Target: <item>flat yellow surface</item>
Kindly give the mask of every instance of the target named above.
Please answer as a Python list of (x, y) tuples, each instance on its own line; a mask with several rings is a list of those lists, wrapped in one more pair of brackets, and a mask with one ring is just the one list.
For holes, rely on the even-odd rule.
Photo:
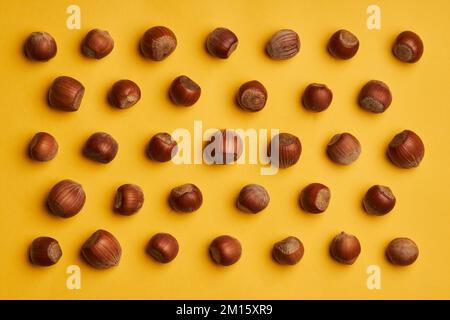
[[(373, 1), (209, 1), (74, 1), (81, 9), (81, 30), (66, 29), (68, 1), (0, 1), (2, 111), (0, 119), (1, 147), (0, 298), (96, 299), (243, 298), (291, 299), (340, 298), (388, 299), (397, 298), (450, 298), (450, 204), (449, 200), (450, 158), (450, 108), (448, 104), (450, 32), (450, 2), (445, 0), (415, 1), (376, 1), (381, 9), (381, 30), (368, 30), (366, 9)], [(222, 166), (161, 164), (152, 162), (145, 157), (145, 145), (154, 133), (182, 128), (193, 129), (194, 120), (203, 120), (203, 128), (276, 128), (298, 135), (304, 147), (299, 164), (274, 176), (260, 176), (260, 165)], [(95, 270), (85, 263), (78, 252), (88, 235), (100, 228), (111, 231), (122, 244), (123, 256), (119, 267), (104, 271)], [(44, 205), (47, 193), (55, 183), (66, 177), (82, 183), (87, 195), (87, 202), (79, 215), (65, 220), (50, 215)], [(404, 129), (412, 129), (421, 136), (426, 146), (426, 156), (418, 169), (402, 170), (390, 164), (383, 154), (390, 139)], [(87, 89), (80, 110), (74, 113), (58, 112), (47, 107), (45, 96), (52, 80), (59, 75), (69, 75), (81, 81)], [(177, 50), (163, 62), (151, 62), (142, 58), (137, 49), (140, 36), (153, 25), (167, 25), (177, 34)], [(363, 84), (370, 79), (384, 80), (393, 92), (393, 104), (384, 114), (376, 115), (361, 111), (355, 99)], [(331, 136), (342, 131), (352, 132), (361, 142), (363, 151), (358, 161), (347, 167), (337, 166), (327, 159), (324, 149)], [(281, 28), (292, 28), (299, 33), (302, 45), (299, 55), (289, 61), (275, 62), (266, 57), (263, 46), (271, 34)], [(120, 144), (118, 156), (108, 165), (96, 164), (82, 157), (81, 148), (88, 136), (97, 131), (106, 131), (116, 138)], [(205, 202), (198, 212), (186, 216), (172, 212), (166, 202), (170, 188), (186, 182), (196, 183), (203, 192)], [(389, 184), (397, 197), (397, 205), (393, 212), (383, 217), (370, 217), (361, 209), (361, 197), (372, 184)], [(206, 254), (210, 240), (221, 234), (230, 234), (241, 240), (243, 256), (236, 265), (227, 268), (215, 266)], [(32, 267), (27, 259), (27, 249), (33, 238), (45, 235), (59, 239), (64, 254), (59, 263), (49, 268)], [(234, 94), (241, 83), (256, 78), (267, 86), (269, 98), (266, 108), (258, 114), (245, 113), (234, 105)], [(58, 43), (58, 56), (46, 63), (33, 63), (23, 57), (22, 44), (31, 31), (48, 31)], [(413, 65), (399, 63), (391, 54), (390, 47), (397, 34), (406, 29), (416, 31), (424, 41), (425, 51), (421, 61)], [(111, 210), (115, 189), (123, 183), (138, 183), (145, 191), (145, 205), (139, 213), (130, 217), (117, 216)], [(308, 215), (297, 207), (299, 191), (309, 182), (322, 182), (332, 189), (332, 202), (323, 215)], [(234, 208), (234, 201), (241, 187), (248, 183), (261, 183), (271, 194), (270, 206), (259, 215), (242, 214)], [(355, 265), (345, 266), (335, 262), (328, 256), (328, 246), (333, 236), (342, 230), (357, 235), (362, 243), (362, 252)], [(229, 60), (212, 59), (204, 50), (204, 41), (208, 33), (217, 26), (227, 26), (239, 36), (239, 46)], [(203, 91), (199, 102), (191, 108), (174, 107), (166, 96), (170, 81), (180, 74), (187, 74), (201, 85)], [(121, 77), (137, 81), (142, 90), (142, 99), (133, 109), (116, 110), (108, 106), (105, 96), (111, 85)], [(85, 34), (94, 27), (108, 29), (115, 40), (114, 52), (102, 60), (89, 60), (80, 54), (79, 45)], [(384, 248), (396, 236), (406, 236), (415, 240), (420, 249), (419, 259), (414, 265), (404, 268), (391, 266), (384, 258)], [(145, 245), (153, 233), (171, 232), (180, 242), (180, 254), (168, 265), (157, 264), (145, 254)], [(359, 37), (361, 45), (356, 57), (346, 62), (333, 60), (325, 50), (328, 37), (339, 28), (349, 29)], [(272, 261), (270, 251), (273, 243), (289, 235), (299, 236), (306, 248), (302, 262), (293, 267), (279, 266)], [(313, 114), (301, 108), (300, 93), (311, 82), (325, 82), (334, 92), (333, 104), (325, 113)], [(56, 158), (48, 163), (32, 162), (26, 155), (28, 141), (38, 131), (51, 132), (59, 142), (60, 150)], [(66, 267), (77, 264), (81, 269), (81, 290), (69, 290), (66, 286)], [(368, 265), (378, 265), (381, 269), (381, 290), (369, 290), (366, 286)]]

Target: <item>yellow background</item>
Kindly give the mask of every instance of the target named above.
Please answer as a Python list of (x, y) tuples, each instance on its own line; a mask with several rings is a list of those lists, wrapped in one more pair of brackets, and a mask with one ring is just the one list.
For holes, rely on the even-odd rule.
[[(368, 30), (366, 8), (374, 1), (126, 1), (4, 1), (0, 3), (2, 112), (0, 117), (1, 147), (0, 298), (60, 298), (64, 299), (125, 298), (141, 299), (198, 298), (267, 298), (271, 299), (338, 298), (450, 298), (450, 220), (449, 187), (450, 139), (448, 94), (450, 6), (449, 1), (375, 1), (381, 8), (382, 30)], [(160, 164), (145, 158), (145, 145), (153, 134), (178, 128), (192, 129), (194, 120), (203, 120), (203, 128), (276, 128), (299, 135), (303, 145), (303, 153), (297, 165), (274, 176), (260, 176), (258, 166), (221, 166)], [(122, 244), (123, 256), (119, 267), (104, 271), (94, 270), (82, 260), (78, 250), (87, 237), (100, 227), (112, 232)], [(79, 215), (65, 220), (50, 215), (44, 205), (48, 189), (65, 177), (81, 182), (87, 194), (87, 202)], [(390, 164), (384, 154), (388, 141), (402, 129), (412, 129), (421, 136), (426, 146), (426, 156), (418, 169), (402, 170)], [(80, 110), (74, 113), (58, 112), (47, 107), (45, 97), (52, 80), (59, 75), (69, 75), (81, 81), (87, 89)], [(145, 61), (137, 51), (139, 37), (153, 25), (167, 25), (177, 34), (177, 50), (163, 62)], [(393, 104), (384, 114), (377, 115), (362, 111), (355, 103), (359, 90), (370, 78), (386, 81), (393, 93)], [(347, 167), (337, 166), (327, 159), (324, 150), (330, 136), (343, 131), (352, 132), (361, 142), (363, 151), (358, 161)], [(302, 44), (300, 54), (288, 61), (271, 61), (264, 53), (264, 45), (271, 34), (281, 28), (292, 28), (299, 33)], [(96, 164), (82, 157), (81, 148), (87, 137), (95, 131), (106, 131), (119, 141), (119, 155), (108, 165)], [(176, 214), (169, 209), (166, 200), (171, 187), (193, 181), (203, 192), (205, 202), (198, 212), (188, 215)], [(397, 197), (397, 205), (393, 212), (383, 217), (370, 217), (361, 210), (361, 199), (367, 188), (376, 183), (390, 186)], [(230, 234), (241, 240), (243, 256), (236, 265), (227, 268), (215, 266), (206, 254), (210, 240), (221, 234)], [(266, 108), (258, 114), (244, 113), (233, 104), (233, 97), (240, 84), (256, 78), (268, 88), (269, 98)], [(33, 238), (44, 235), (55, 237), (62, 246), (63, 256), (59, 263), (49, 268), (32, 267), (27, 260), (27, 249)], [(22, 54), (23, 42), (31, 31), (48, 31), (58, 43), (58, 56), (46, 63), (31, 63)], [(323, 215), (308, 215), (297, 207), (298, 192), (307, 184), (315, 181), (327, 184), (332, 189), (332, 202)], [(136, 216), (125, 217), (114, 214), (111, 209), (116, 187), (127, 182), (139, 184), (145, 191), (145, 205)], [(425, 51), (421, 61), (413, 65), (399, 63), (391, 54), (391, 45), (397, 34), (406, 29), (416, 31), (424, 41)], [(334, 262), (328, 255), (328, 245), (333, 236), (342, 230), (357, 235), (362, 243), (362, 252), (355, 265), (345, 266)], [(234, 208), (234, 201), (241, 187), (248, 183), (261, 183), (271, 194), (270, 206), (259, 215), (242, 214)], [(228, 61), (212, 58), (204, 51), (204, 41), (208, 33), (217, 26), (227, 26), (239, 36), (239, 46)], [(166, 97), (170, 81), (180, 74), (187, 74), (200, 84), (203, 91), (199, 102), (191, 108), (174, 107)], [(141, 86), (142, 100), (130, 110), (115, 110), (106, 103), (106, 94), (111, 85), (120, 78), (130, 78)], [(420, 249), (419, 259), (414, 265), (404, 268), (392, 266), (384, 258), (384, 248), (396, 236), (407, 236), (416, 241)], [(171, 232), (180, 242), (180, 254), (168, 265), (157, 264), (145, 254), (145, 245), (153, 233)], [(80, 43), (86, 33), (96, 27), (109, 30), (115, 41), (113, 53), (101, 60), (89, 60), (80, 54)], [(349, 29), (360, 38), (360, 50), (353, 59), (343, 62), (332, 59), (325, 50), (329, 36), (339, 28)], [(272, 243), (290, 235), (298, 236), (305, 244), (305, 257), (294, 267), (279, 266), (270, 259)], [(334, 92), (332, 107), (319, 115), (307, 112), (299, 104), (302, 90), (311, 82), (325, 82)], [(32, 162), (26, 155), (28, 141), (37, 131), (48, 131), (56, 137), (60, 147), (58, 157), (47, 163)], [(81, 290), (67, 290), (66, 285), (66, 268), (73, 263), (81, 267)], [(81, 30), (66, 29), (66, 9), (72, 3), (81, 7)], [(366, 268), (373, 263), (381, 268), (382, 290), (368, 290)]]

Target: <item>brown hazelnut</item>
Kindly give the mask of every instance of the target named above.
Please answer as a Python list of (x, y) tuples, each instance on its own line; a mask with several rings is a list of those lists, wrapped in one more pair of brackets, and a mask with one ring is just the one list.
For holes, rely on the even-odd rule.
[(31, 159), (39, 161), (48, 161), (53, 159), (56, 155), (58, 151), (58, 145), (55, 139), (51, 134), (44, 132), (39, 132), (34, 136), (29, 145), (29, 155)]
[(146, 252), (156, 260), (162, 263), (168, 263), (172, 261), (177, 255), (179, 251), (179, 245), (175, 237), (167, 233), (158, 233), (153, 236), (148, 243), (146, 248)]
[(132, 184), (124, 184), (118, 188), (116, 194), (114, 202), (114, 211), (120, 214), (125, 215), (131, 215), (139, 211), (143, 205), (144, 199), (144, 195), (142, 189), (138, 185)]
[(80, 184), (71, 180), (66, 179), (61, 181), (54, 186), (49, 193), (47, 199), (47, 203), (48, 207), (52, 213), (56, 215), (64, 218), (68, 218), (73, 216), (80, 212), (84, 205), (86, 198), (85, 192)]
[(266, 103), (267, 99), (267, 91), (263, 85), (258, 81), (254, 80), (245, 83), (241, 86), (238, 92), (236, 99), (237, 103), (243, 110), (253, 112), (259, 111), (263, 109)]
[(178, 212), (190, 213), (197, 210), (201, 207), (203, 200), (202, 194), (199, 188), (193, 184), (188, 183), (174, 188), (171, 191), (169, 197), (169, 204), (172, 209)]
[(57, 240), (49, 237), (41, 237), (34, 239), (29, 249), (29, 257), (32, 264), (42, 266), (50, 266), (56, 264), (60, 259), (62, 255), (62, 251), (59, 244)]
[(268, 147), (268, 155), (272, 164), (281, 168), (286, 168), (291, 166), (297, 163), (300, 157), (302, 150), (302, 146), (300, 142), (299, 138), (294, 135), (287, 133), (281, 133), (273, 137)]
[(84, 243), (82, 247), (81, 252), (86, 261), (93, 267), (99, 269), (106, 269), (118, 265), (120, 261), (122, 250), (119, 242), (112, 234), (107, 231), (103, 230), (98, 230), (90, 236), (88, 240)]
[(170, 134), (163, 132), (164, 133), (159, 133), (153, 136), (148, 144), (146, 152), (148, 157), (153, 160), (160, 162), (166, 162), (171, 160), (176, 154), (178, 150), (178, 145), (177, 143)]
[(62, 76), (55, 79), (52, 84), (48, 92), (48, 101), (50, 106), (56, 109), (69, 112), (76, 111), (79, 109), (85, 90), (84, 86), (77, 80), (73, 78), (66, 76)]
[(187, 76), (182, 75), (176, 78), (172, 83), (169, 90), (169, 96), (172, 102), (177, 105), (186, 106), (191, 106), (197, 102), (201, 94), (201, 90), (200, 86)]
[(171, 30), (166, 27), (162, 26), (157, 26), (151, 28), (147, 30), (143, 36), (140, 41), (140, 49), (143, 56), (152, 60), (159, 61), (163, 60), (171, 54), (175, 49), (177, 45), (177, 40), (175, 34)]
[(380, 185), (374, 185), (367, 191), (363, 200), (363, 206), (366, 212), (373, 215), (383, 215), (389, 213), (394, 207), (396, 202), (396, 198), (389, 187)]
[(238, 160), (242, 154), (243, 150), (243, 142), (240, 136), (235, 131), (227, 129), (223, 129), (216, 132), (211, 136), (208, 143), (206, 144), (204, 152), (204, 157), (210, 162), (216, 164), (229, 164), (234, 162)]
[(241, 258), (242, 248), (240, 242), (236, 239), (232, 237), (227, 235), (223, 235), (218, 237), (214, 239), (209, 248), (209, 252), (211, 257), (215, 263), (225, 266), (229, 266), (237, 262)]
[(102, 163), (108, 163), (112, 161), (115, 157), (118, 151), (118, 144), (114, 138), (110, 135), (106, 133), (102, 132), (97, 132), (90, 136), (86, 142), (83, 150), (83, 154), (88, 158), (94, 161)]
[(221, 27), (213, 30), (208, 36), (206, 42), (206, 47), (208, 51), (211, 55), (219, 58), (224, 59), (228, 58), (236, 49), (238, 44), (238, 39), (236, 35), (230, 30), (226, 28)]
[(324, 212), (327, 208), (329, 204), (331, 195), (330, 189), (326, 186), (320, 183), (311, 183), (302, 190), (300, 196), (300, 205), (302, 208), (304, 210), (311, 213), (320, 213)]
[(272, 251), (272, 255), (275, 261), (283, 265), (294, 265), (298, 263), (302, 258), (304, 254), (304, 247), (301, 241), (297, 237), (290, 236), (274, 244)]
[(331, 90), (324, 84), (313, 83), (308, 85), (305, 90), (302, 97), (302, 103), (305, 108), (310, 111), (317, 112), (321, 112), (327, 109), (330, 105), (332, 101), (333, 95)]
[(249, 184), (244, 187), (240, 192), (236, 204), (237, 208), (245, 212), (257, 213), (265, 209), (268, 205), (270, 201), (270, 198), (268, 193), (264, 187), (260, 185), (254, 184)]
[(330, 159), (334, 162), (338, 164), (344, 165), (348, 165), (357, 160), (361, 152), (361, 146), (358, 140), (354, 136), (349, 133), (335, 134), (330, 141), (327, 146), (327, 153)]
[(43, 61), (41, 62), (47, 61), (55, 56), (57, 52), (57, 46), (55, 41), (53, 37), (49, 34), (45, 32), (33, 32), (27, 39), (24, 46), (25, 55), (30, 59), (38, 61)]
[(114, 46), (114, 40), (107, 31), (98, 29), (94, 29), (89, 31), (82, 43), (82, 51), (85, 56), (91, 58), (100, 59), (106, 56), (113, 50)]
[(417, 246), (411, 239), (405, 238), (396, 238), (390, 242), (386, 250), (386, 255), (389, 261), (393, 264), (401, 266), (406, 266), (410, 265), (416, 261), (419, 254), (419, 250)]
[(136, 83), (130, 80), (123, 79), (115, 82), (108, 94), (108, 100), (111, 105), (120, 109), (125, 109), (133, 106), (139, 101), (141, 97), (141, 93), (140, 89)]
[(400, 133), (396, 135), (388, 145), (387, 154), (392, 163), (397, 166), (403, 168), (410, 168), (417, 167), (420, 163), (424, 157), (425, 149), (424, 145), (421, 139), (417, 134), (409, 130), (405, 130)]
[(361, 251), (361, 247), (359, 241), (355, 236), (342, 232), (336, 236), (333, 240), (330, 247), (330, 253), (333, 258), (337, 261), (341, 263), (350, 265), (354, 263), (359, 255)]
[(420, 37), (415, 33), (411, 31), (404, 31), (398, 35), (394, 43), (392, 50), (394, 56), (402, 62), (413, 63), (417, 62), (421, 57), (423, 53), (424, 49), (423, 43)]
[(352, 58), (357, 52), (359, 48), (359, 40), (355, 35), (348, 31), (342, 29), (334, 33), (330, 39), (328, 45), (328, 52), (334, 57), (340, 59), (346, 60)]
[(381, 113), (385, 111), (390, 105), (392, 101), (392, 96), (391, 92), (389, 88), (386, 84), (381, 81), (375, 80), (371, 80), (361, 89), (358, 100), (360, 106), (364, 109), (371, 112), (376, 113)]
[(277, 60), (284, 60), (289, 59), (295, 56), (299, 52), (301, 44), (300, 39), (298, 35), (295, 31), (288, 29), (282, 29), (274, 34), (267, 43), (266, 48), (266, 52), (270, 58)]

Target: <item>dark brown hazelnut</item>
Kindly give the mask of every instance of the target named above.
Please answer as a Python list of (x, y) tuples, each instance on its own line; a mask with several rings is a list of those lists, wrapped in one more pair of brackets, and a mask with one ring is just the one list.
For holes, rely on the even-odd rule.
[(333, 95), (331, 90), (324, 84), (313, 83), (308, 85), (305, 90), (302, 97), (302, 103), (305, 108), (310, 111), (316, 112), (320, 112), (326, 110), (330, 105), (332, 101)]
[(268, 155), (272, 164), (281, 168), (286, 168), (291, 166), (297, 163), (300, 157), (302, 150), (302, 146), (299, 138), (294, 135), (287, 133), (281, 133), (273, 137), (268, 147)]
[(386, 84), (381, 81), (375, 80), (371, 80), (361, 89), (358, 100), (360, 106), (364, 109), (371, 112), (376, 113), (381, 113), (385, 111), (390, 105), (392, 101), (392, 96), (391, 92), (389, 88)]
[(144, 195), (142, 189), (138, 185), (132, 184), (124, 184), (118, 188), (116, 194), (114, 202), (114, 211), (120, 214), (125, 215), (131, 215), (139, 211), (143, 205), (144, 201)]
[(330, 189), (326, 186), (320, 183), (311, 183), (302, 190), (300, 196), (300, 205), (302, 208), (304, 210), (311, 213), (320, 213), (324, 212), (327, 208), (329, 204), (331, 195)]
[(182, 75), (176, 78), (172, 83), (169, 90), (169, 96), (172, 102), (177, 105), (186, 106), (191, 106), (197, 102), (201, 94), (201, 90), (200, 86), (187, 76)]
[(99, 269), (106, 269), (118, 265), (120, 261), (122, 250), (119, 242), (112, 234), (107, 231), (103, 230), (98, 230), (90, 236), (88, 240), (84, 243), (82, 247), (81, 252), (86, 261), (93, 267)]
[(333, 258), (337, 261), (341, 263), (350, 265), (354, 263), (361, 252), (361, 248), (359, 240), (355, 236), (342, 232), (336, 236), (333, 240), (330, 247), (330, 253)]
[(82, 43), (82, 51), (85, 56), (91, 58), (100, 59), (106, 56), (113, 50), (114, 46), (114, 40), (107, 31), (98, 29), (94, 29), (89, 31)]
[(130, 80), (123, 79), (115, 82), (108, 94), (108, 100), (111, 105), (120, 109), (125, 109), (133, 106), (139, 101), (141, 97), (141, 93), (140, 89), (136, 83)]
[(59, 244), (57, 240), (49, 237), (41, 237), (34, 239), (29, 249), (29, 257), (32, 264), (42, 266), (50, 266), (56, 264), (60, 259), (62, 255), (62, 251)]
[(366, 212), (373, 215), (383, 215), (389, 213), (394, 207), (396, 202), (396, 198), (389, 187), (380, 185), (374, 185), (367, 191), (363, 200), (363, 206)]
[(284, 60), (289, 59), (295, 56), (299, 52), (301, 44), (300, 39), (298, 35), (295, 31), (288, 29), (282, 29), (274, 34), (267, 43), (266, 48), (266, 52), (270, 58), (277, 60)]
[(151, 28), (147, 30), (143, 36), (140, 41), (140, 49), (143, 56), (152, 60), (159, 61), (163, 60), (171, 54), (175, 49), (177, 45), (177, 40), (175, 34), (171, 30), (166, 27), (162, 26), (157, 26)]
[(267, 91), (263, 85), (258, 81), (254, 80), (245, 83), (241, 86), (238, 92), (236, 99), (237, 103), (242, 109), (247, 111), (254, 112), (259, 111), (263, 109), (266, 103), (267, 99)]
[(51, 134), (44, 132), (39, 132), (34, 136), (29, 145), (29, 155), (31, 159), (39, 161), (48, 161), (53, 159), (56, 155), (58, 151), (58, 145), (55, 139)]
[(85, 192), (80, 184), (71, 180), (66, 179), (61, 181), (54, 186), (49, 193), (47, 199), (47, 203), (48, 207), (52, 213), (56, 215), (64, 218), (68, 218), (73, 216), (80, 212), (84, 205), (86, 198)]
[(24, 49), (26, 56), (30, 59), (38, 61), (47, 61), (55, 56), (57, 52), (57, 46), (55, 41), (53, 37), (49, 34), (45, 32), (33, 32), (27, 39), (25, 43)]
[(403, 168), (410, 168), (417, 167), (420, 163), (424, 157), (425, 149), (424, 145), (421, 139), (417, 134), (409, 130), (405, 130), (395, 136), (392, 141), (388, 144), (387, 154), (392, 163), (397, 166)]
[(175, 237), (167, 233), (158, 233), (153, 236), (148, 243), (146, 248), (146, 252), (156, 260), (162, 263), (168, 263), (172, 261), (177, 255), (179, 251), (179, 245)]
[(193, 212), (197, 210), (201, 207), (203, 200), (202, 194), (199, 188), (193, 184), (188, 183), (174, 188), (171, 191), (169, 197), (169, 204), (172, 209), (178, 212), (189, 213)]
[(298, 263), (302, 258), (304, 254), (304, 247), (301, 241), (297, 237), (290, 236), (274, 244), (272, 251), (272, 255), (275, 261), (283, 265), (294, 265)]
[(212, 163), (217, 164), (229, 164), (234, 162), (238, 160), (242, 154), (243, 150), (243, 142), (240, 136), (235, 131), (227, 129), (223, 129), (214, 133), (210, 138), (208, 143), (206, 144), (204, 152), (205, 159)]
[(404, 31), (398, 35), (393, 46), (392, 51), (395, 57), (401, 61), (409, 63), (414, 63), (421, 59), (424, 49), (423, 43), (420, 37), (415, 33), (411, 31)]
[(178, 150), (178, 145), (171, 135), (167, 133), (158, 133), (152, 137), (147, 147), (146, 153), (149, 158), (156, 161), (161, 162), (166, 162), (171, 160), (176, 154)]
[(348, 165), (357, 160), (361, 152), (361, 146), (358, 140), (354, 136), (349, 133), (335, 134), (330, 141), (327, 146), (327, 153), (330, 159), (334, 162), (338, 164), (344, 165)]
[(357, 52), (359, 48), (359, 40), (355, 35), (348, 31), (342, 29), (334, 33), (330, 39), (328, 45), (328, 52), (334, 57), (340, 59), (346, 60), (352, 58)]
[(211, 55), (219, 58), (224, 59), (228, 58), (236, 49), (238, 44), (238, 39), (236, 35), (230, 30), (226, 28), (221, 27), (213, 30), (208, 36), (206, 42), (206, 47), (208, 51)]
[(401, 266), (406, 266), (410, 265), (416, 261), (419, 254), (419, 250), (417, 246), (411, 239), (407, 238), (397, 238), (392, 240), (387, 247), (386, 251), (386, 255), (389, 261), (393, 264)]
[(268, 193), (264, 187), (260, 185), (254, 184), (249, 184), (244, 187), (240, 192), (236, 204), (237, 208), (245, 212), (257, 213), (265, 209), (268, 205), (270, 201), (270, 198)]
[(50, 106), (56, 109), (69, 112), (76, 111), (79, 109), (85, 90), (84, 86), (77, 80), (73, 78), (66, 76), (62, 76), (55, 79), (52, 84), (49, 90), (48, 95), (48, 101)]
[(241, 258), (242, 248), (240, 242), (236, 239), (232, 237), (227, 235), (223, 235), (218, 237), (214, 239), (209, 248), (209, 252), (211, 257), (215, 263), (225, 266), (229, 266), (237, 262)]
[(110, 135), (106, 133), (102, 132), (97, 132), (90, 136), (86, 142), (83, 150), (83, 154), (88, 158), (94, 161), (102, 163), (109, 163), (115, 158), (118, 151), (118, 144), (114, 138)]

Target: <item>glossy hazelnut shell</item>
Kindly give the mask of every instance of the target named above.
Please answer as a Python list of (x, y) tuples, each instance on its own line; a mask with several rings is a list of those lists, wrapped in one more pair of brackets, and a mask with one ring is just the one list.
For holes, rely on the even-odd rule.
[(291, 236), (278, 242), (274, 244), (272, 251), (272, 256), (277, 263), (284, 265), (294, 265), (298, 263), (302, 258), (304, 254), (304, 247), (301, 241), (295, 237)]
[(53, 37), (49, 34), (45, 32), (33, 32), (27, 39), (24, 46), (24, 50), (25, 54), (29, 59), (43, 62), (47, 61), (55, 56), (57, 52), (57, 47), (56, 42)]
[(243, 152), (243, 142), (240, 136), (236, 132), (226, 129), (218, 131), (211, 136), (208, 142), (205, 147), (204, 154), (207, 159), (213, 163), (218, 164), (229, 164), (234, 162), (239, 159)]
[(146, 248), (146, 252), (157, 261), (163, 263), (168, 263), (175, 259), (179, 251), (179, 246), (178, 242), (175, 237), (167, 233), (158, 233), (152, 237), (148, 243)]
[(130, 80), (123, 79), (115, 82), (108, 94), (108, 100), (111, 105), (120, 109), (129, 108), (133, 106), (140, 100), (141, 96), (141, 91), (138, 85), (134, 82)]
[(419, 250), (416, 244), (411, 239), (405, 238), (396, 238), (389, 243), (386, 249), (386, 256), (391, 263), (396, 265), (403, 266), (407, 266), (413, 264), (417, 259), (419, 255)]
[(139, 211), (143, 205), (144, 201), (144, 194), (141, 188), (134, 184), (124, 184), (118, 188), (115, 198), (114, 203), (114, 211), (120, 214), (125, 215), (131, 215)]
[(331, 194), (330, 189), (326, 186), (320, 183), (311, 183), (302, 190), (300, 196), (300, 205), (302, 209), (310, 213), (321, 213), (325, 211), (328, 207), (330, 200)]
[(361, 247), (359, 241), (355, 236), (342, 232), (336, 236), (333, 240), (330, 247), (330, 253), (333, 258), (337, 261), (341, 263), (350, 265), (354, 263), (359, 255), (361, 251)]
[(324, 84), (313, 83), (308, 85), (303, 94), (302, 99), (302, 103), (305, 108), (310, 111), (317, 112), (321, 112), (327, 109), (330, 105), (332, 101), (333, 95), (331, 90)]
[(394, 207), (396, 203), (396, 199), (392, 191), (389, 187), (380, 185), (374, 185), (367, 191), (363, 200), (363, 206), (366, 212), (372, 215), (383, 215), (389, 213)]
[(106, 269), (118, 265), (120, 261), (122, 250), (119, 242), (112, 234), (107, 231), (103, 230), (98, 230), (90, 236), (83, 245), (81, 251), (82, 255), (89, 264), (93, 267), (99, 269)]
[(415, 33), (411, 31), (404, 31), (398, 35), (394, 43), (392, 50), (393, 53), (396, 58), (403, 62), (410, 63), (414, 63), (420, 60), (423, 54), (424, 48), (423, 42), (419, 36)]
[[(302, 150), (302, 146), (299, 138), (294, 135), (287, 133), (281, 133), (274, 137), (268, 146), (268, 155), (270, 158), (272, 164), (281, 168), (287, 168), (297, 163), (300, 157)], [(278, 151), (278, 158), (276, 154), (272, 154), (272, 148)]]
[(344, 133), (340, 134), (336, 134), (330, 141), (327, 146), (327, 154), (330, 159), (334, 162), (338, 164), (344, 165), (348, 165), (357, 160), (361, 152), (361, 146), (358, 140), (354, 136), (349, 133)]
[(177, 105), (184, 106), (191, 106), (197, 102), (201, 94), (201, 90), (200, 86), (187, 76), (182, 75), (176, 78), (172, 83), (169, 89), (169, 96), (172, 102)]
[(236, 102), (243, 110), (252, 112), (256, 112), (262, 110), (265, 106), (267, 99), (267, 91), (263, 84), (258, 81), (255, 80), (244, 83), (240, 88), (236, 97)]
[(53, 159), (57, 155), (58, 149), (58, 144), (55, 139), (51, 134), (44, 132), (38, 132), (32, 139), (29, 145), (29, 155), (31, 159), (44, 162), (44, 161), (48, 161)]
[(34, 239), (29, 249), (29, 257), (32, 264), (42, 266), (50, 266), (56, 264), (60, 259), (62, 255), (62, 251), (59, 244), (57, 240), (49, 237), (41, 237)]
[(238, 39), (236, 35), (230, 30), (226, 28), (220, 27), (212, 31), (208, 36), (206, 42), (206, 47), (208, 52), (213, 56), (223, 59), (227, 59), (236, 49), (238, 45)]
[(50, 106), (56, 109), (63, 111), (73, 112), (78, 110), (80, 106), (85, 90), (84, 86), (77, 80), (73, 78), (66, 76), (62, 76), (55, 79), (52, 84), (48, 92), (48, 102)]
[(82, 43), (82, 51), (85, 56), (91, 58), (100, 59), (106, 56), (113, 50), (114, 46), (114, 41), (110, 34), (106, 30), (94, 29), (90, 31), (85, 37)]
[(368, 111), (375, 113), (381, 113), (385, 111), (390, 105), (392, 101), (392, 95), (390, 90), (388, 86), (384, 82), (376, 80), (371, 80), (361, 89), (358, 100), (360, 107)]
[(209, 251), (211, 257), (214, 262), (221, 265), (225, 266), (229, 266), (235, 263), (240, 259), (242, 252), (242, 248), (240, 243), (237, 239), (227, 235), (223, 235), (218, 237), (210, 244)]
[(147, 147), (146, 152), (148, 157), (153, 160), (160, 162), (166, 162), (171, 160), (176, 154), (178, 150), (178, 146), (177, 142), (173, 139), (171, 135), (167, 133), (158, 133), (152, 137)]
[(83, 149), (83, 154), (88, 158), (94, 161), (100, 162), (105, 164), (110, 162), (116, 157), (118, 150), (118, 144), (114, 138), (110, 135), (106, 133), (102, 132), (97, 132), (90, 136), (86, 142)]
[(147, 30), (141, 39), (140, 44), (140, 49), (143, 56), (150, 59), (155, 61), (159, 61), (163, 60), (169, 56), (176, 48), (177, 44), (177, 40), (175, 34), (171, 30), (166, 27), (162, 26), (157, 26), (151, 28)]
[(270, 201), (270, 197), (268, 193), (264, 187), (260, 185), (254, 184), (249, 184), (244, 187), (240, 192), (236, 204), (237, 208), (245, 212), (253, 213), (257, 213), (265, 209), (268, 205)]
[(180, 186), (179, 186), (172, 189), (169, 196), (169, 204), (172, 209), (178, 212), (189, 213), (193, 212), (199, 209), (203, 202), (203, 197), (201, 192), (199, 188), (193, 184), (185, 184)]
[(267, 43), (266, 48), (266, 52), (269, 57), (275, 60), (284, 60), (289, 59), (293, 57), (298, 54), (301, 45), (299, 36), (295, 31), (288, 29), (282, 29), (274, 34)]
[(388, 157), (392, 163), (398, 167), (407, 169), (417, 167), (421, 162), (424, 156), (425, 150), (424, 144), (421, 139), (417, 134), (409, 130), (405, 130), (395, 136), (388, 146), (387, 153)]
[(359, 41), (357, 37), (353, 34), (347, 30), (341, 29), (334, 33), (330, 39), (328, 45), (328, 52), (334, 57), (340, 59), (346, 60), (352, 58), (357, 52), (359, 48)]
[(86, 198), (85, 193), (81, 185), (71, 180), (67, 179), (59, 182), (51, 189), (48, 195), (47, 200), (47, 205), (51, 212), (56, 215), (64, 218), (68, 218), (73, 216), (80, 212), (84, 205)]

